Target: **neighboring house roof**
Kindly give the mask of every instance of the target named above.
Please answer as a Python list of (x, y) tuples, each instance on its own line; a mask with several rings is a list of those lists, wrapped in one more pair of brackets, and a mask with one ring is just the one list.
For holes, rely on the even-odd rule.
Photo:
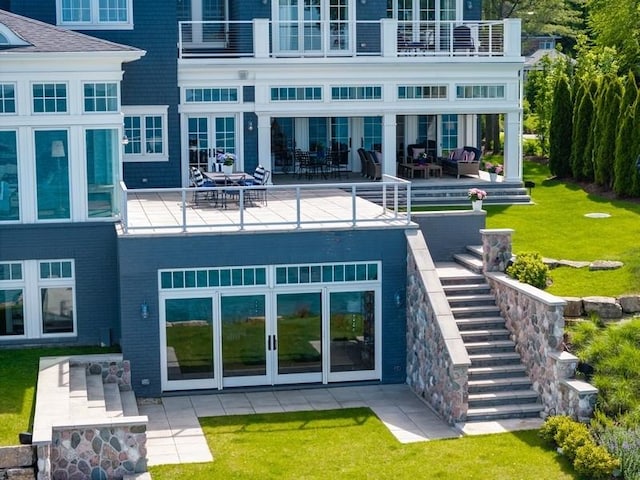
[(0, 9), (0, 24), (3, 25), (24, 42), (15, 42), (8, 45), (0, 45), (0, 55), (20, 53), (87, 53), (104, 52), (137, 53), (137, 57), (144, 55), (144, 51), (136, 48), (96, 38), (55, 26), (29, 18), (17, 15)]
[(529, 70), (536, 69), (539, 62), (547, 55), (552, 61), (558, 58), (567, 58), (567, 55), (555, 49), (539, 49), (529, 56), (525, 57), (524, 69)]

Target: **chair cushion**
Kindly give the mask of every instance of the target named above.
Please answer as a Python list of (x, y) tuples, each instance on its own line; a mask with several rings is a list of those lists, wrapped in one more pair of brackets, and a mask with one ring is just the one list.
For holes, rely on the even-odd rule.
[(262, 165), (258, 165), (253, 175), (256, 184), (262, 185), (264, 183), (265, 179), (265, 169)]
[(378, 151), (374, 151), (374, 158), (376, 162), (381, 164), (383, 159), (382, 154), (382, 153)]
[(424, 148), (412, 148), (412, 158), (415, 160), (419, 158), (422, 153), (425, 153), (426, 149)]
[(203, 186), (204, 182), (204, 177), (202, 173), (198, 168), (192, 166), (191, 171), (191, 175), (194, 186), (199, 187)]
[(461, 159), (458, 161), (466, 163), (473, 162), (475, 159), (475, 152), (471, 151), (467, 151), (465, 150), (462, 155)]

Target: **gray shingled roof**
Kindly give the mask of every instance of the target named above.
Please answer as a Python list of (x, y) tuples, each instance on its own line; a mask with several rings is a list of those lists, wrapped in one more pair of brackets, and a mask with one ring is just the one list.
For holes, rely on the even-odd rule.
[(45, 23), (26, 17), (17, 15), (0, 9), (0, 22), (29, 44), (25, 46), (15, 46), (8, 48), (0, 49), (0, 54), (15, 53), (73, 52), (78, 53), (101, 52), (144, 52), (136, 48), (107, 41)]

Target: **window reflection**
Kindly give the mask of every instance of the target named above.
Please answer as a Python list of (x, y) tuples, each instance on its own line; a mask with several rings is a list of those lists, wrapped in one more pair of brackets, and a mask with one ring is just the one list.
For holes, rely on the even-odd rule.
[(69, 287), (51, 287), (41, 289), (41, 301), (43, 329), (43, 333), (73, 333), (74, 328), (73, 295), (73, 289)]
[(336, 292), (330, 294), (330, 363), (332, 372), (339, 372), (365, 370), (373, 370), (375, 366), (375, 333), (374, 329), (375, 309), (375, 295), (373, 291), (365, 291), (361, 292)]

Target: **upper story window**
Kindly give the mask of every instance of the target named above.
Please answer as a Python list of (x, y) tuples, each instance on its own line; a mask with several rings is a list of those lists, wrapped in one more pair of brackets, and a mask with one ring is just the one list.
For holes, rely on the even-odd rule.
[(10, 83), (0, 83), (0, 114), (16, 113), (15, 85)]
[(139, 107), (123, 107), (124, 119), (124, 133), (128, 141), (124, 146), (124, 152), (125, 160), (137, 161), (150, 160), (155, 161), (167, 159), (167, 106), (141, 106)]
[(67, 90), (67, 85), (64, 83), (36, 83), (32, 85), (33, 105), (33, 113), (64, 113), (68, 111)]
[(332, 87), (331, 92), (333, 100), (380, 100), (382, 97), (382, 86), (344, 86), (342, 87)]
[(406, 85), (398, 87), (398, 99), (447, 99), (447, 86), (443, 85)]
[(112, 29), (133, 28), (132, 13), (133, 0), (57, 0), (57, 24), (67, 27), (86, 29)]
[(456, 88), (456, 97), (459, 99), (492, 99), (505, 98), (505, 85), (458, 85)]
[(322, 100), (322, 87), (273, 87), (271, 90), (271, 101), (315, 101)]
[(118, 109), (118, 92), (117, 83), (84, 83), (84, 112), (116, 112)]

